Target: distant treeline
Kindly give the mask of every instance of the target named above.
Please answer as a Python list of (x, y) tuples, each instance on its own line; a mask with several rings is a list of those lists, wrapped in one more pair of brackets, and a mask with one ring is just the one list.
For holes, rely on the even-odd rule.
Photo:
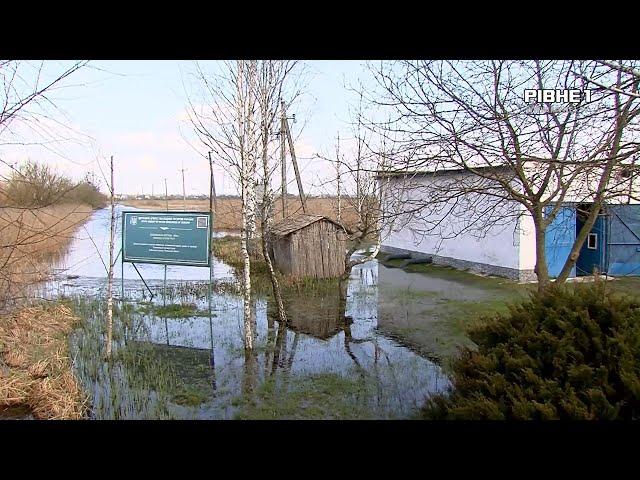
[(19, 167), (11, 171), (8, 177), (0, 182), (0, 207), (40, 208), (65, 203), (87, 204), (93, 208), (99, 208), (106, 205), (107, 196), (100, 192), (97, 179), (91, 174), (87, 174), (81, 182), (74, 181), (68, 177), (57, 172), (47, 165), (32, 161), (28, 161)]

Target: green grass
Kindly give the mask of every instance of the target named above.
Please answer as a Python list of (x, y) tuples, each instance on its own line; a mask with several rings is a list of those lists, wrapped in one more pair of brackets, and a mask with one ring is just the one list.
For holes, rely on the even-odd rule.
[(208, 317), (210, 312), (199, 310), (195, 304), (171, 304), (163, 306), (151, 304), (144, 304), (135, 311), (144, 315), (152, 315), (163, 318), (177, 318), (200, 317)]
[[(173, 397), (173, 402), (179, 405), (195, 407), (200, 405), (208, 400), (209, 396), (209, 392), (205, 391), (196, 387), (190, 386), (184, 386), (180, 392), (176, 393)], [(210, 390), (210, 387), (207, 389)]]
[[(507, 311), (509, 304), (526, 297), (537, 288), (537, 284), (519, 284), (514, 281), (498, 277), (486, 277), (448, 267), (430, 264), (410, 264), (403, 268), (403, 271), (451, 281), (463, 287), (473, 288), (481, 296), (472, 300), (457, 297), (449, 292), (423, 289), (399, 289), (387, 288), (379, 292), (379, 297), (390, 304), (379, 310), (380, 330), (390, 335), (426, 356), (437, 359), (445, 370), (449, 370), (451, 361), (457, 354), (459, 348), (463, 346), (476, 348), (467, 335), (467, 329), (482, 318)], [(640, 296), (640, 277), (626, 277), (607, 282), (606, 287), (623, 294)], [(383, 263), (397, 266), (402, 264), (405, 260), (393, 260)]]
[(363, 381), (348, 379), (336, 374), (325, 373), (306, 377), (295, 377), (291, 379), (288, 388), (273, 379), (269, 379), (260, 386), (252, 397), (246, 398), (237, 398), (232, 402), (240, 408), (235, 418), (240, 419), (348, 419), (359, 419), (374, 418), (374, 414), (358, 399), (366, 397), (368, 387)]
[[(114, 312), (114, 350), (112, 359), (106, 362), (103, 356), (104, 348), (105, 306), (103, 301), (79, 296), (67, 300), (75, 312), (84, 320), (81, 329), (75, 332), (71, 344), (77, 372), (81, 381), (89, 392), (99, 391), (100, 395), (92, 398), (92, 409), (97, 419), (168, 419), (174, 417), (169, 407), (170, 403), (193, 406), (203, 403), (210, 388), (209, 352), (182, 348), (176, 348), (129, 340), (123, 344), (125, 326), (131, 328), (131, 318), (140, 314), (137, 309), (130, 308), (130, 303)], [(147, 303), (144, 308), (151, 306)]]
[(628, 295), (635, 296), (640, 296), (640, 277), (619, 277), (614, 280), (606, 283), (607, 289), (611, 288), (615, 292)]

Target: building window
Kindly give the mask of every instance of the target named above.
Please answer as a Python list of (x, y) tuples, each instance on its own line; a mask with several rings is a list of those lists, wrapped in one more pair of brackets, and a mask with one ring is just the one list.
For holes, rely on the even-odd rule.
[(593, 249), (593, 250), (597, 249), (597, 236), (599, 236), (595, 233), (589, 233), (587, 241), (587, 248), (589, 249)]

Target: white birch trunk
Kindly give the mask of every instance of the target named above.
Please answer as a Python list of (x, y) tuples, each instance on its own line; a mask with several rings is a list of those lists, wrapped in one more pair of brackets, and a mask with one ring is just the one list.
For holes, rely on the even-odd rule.
[(110, 230), (109, 253), (108, 283), (107, 286), (107, 328), (106, 351), (107, 358), (111, 357), (112, 348), (113, 324), (113, 276), (114, 262), (113, 258), (114, 250), (115, 226), (114, 189), (114, 178), (113, 157), (111, 157), (110, 164), (111, 177), (110, 182)]
[[(242, 284), (243, 294), (244, 345), (246, 350), (252, 350), (254, 346), (254, 339), (251, 312), (251, 263), (249, 253), (249, 243), (252, 217), (255, 224), (255, 211), (251, 202), (255, 195), (255, 190), (253, 186), (253, 180), (250, 175), (253, 152), (250, 151), (251, 125), (248, 120), (251, 114), (249, 102), (248, 87), (245, 83), (246, 67), (243, 61), (238, 61), (238, 78), (239, 100), (238, 111), (239, 115), (238, 122), (241, 135), (240, 148), (241, 173), (242, 223), (241, 246), (241, 252), (243, 260), (243, 280)], [(251, 212), (253, 207), (253, 216)]]

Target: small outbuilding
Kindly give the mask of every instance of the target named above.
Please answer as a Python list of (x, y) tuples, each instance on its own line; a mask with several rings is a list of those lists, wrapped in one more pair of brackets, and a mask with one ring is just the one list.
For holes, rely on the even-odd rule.
[(345, 255), (347, 247), (346, 229), (339, 223), (327, 217), (321, 215), (301, 214), (285, 218), (275, 223), (271, 229), (272, 239), (273, 256), (276, 267), (283, 273), (295, 278), (309, 277), (314, 278), (329, 278), (338, 277), (345, 272)]

